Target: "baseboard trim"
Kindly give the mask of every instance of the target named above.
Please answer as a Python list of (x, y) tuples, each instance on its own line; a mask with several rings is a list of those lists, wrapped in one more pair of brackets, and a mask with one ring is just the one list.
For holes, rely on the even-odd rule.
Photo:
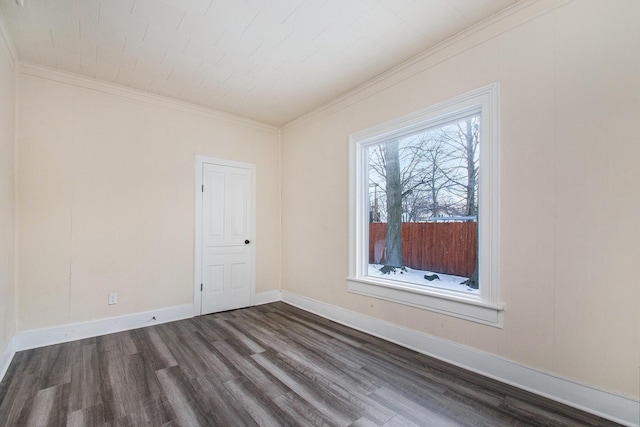
[(160, 324), (193, 317), (193, 303), (176, 306), (132, 314), (52, 327), (48, 328), (30, 330), (19, 332), (14, 336), (14, 351), (19, 351), (51, 345), (123, 331)]
[(254, 297), (254, 305), (260, 305), (274, 302), (281, 301), (281, 292), (278, 290), (269, 291), (260, 293), (256, 293)]
[(353, 328), (370, 334), (463, 368), (531, 392), (627, 426), (638, 426), (640, 422), (640, 402), (581, 384), (513, 362), (497, 356), (389, 322), (348, 310), (339, 307), (285, 291), (281, 291), (282, 301), (302, 309)]
[(15, 334), (8, 343), (6, 349), (2, 354), (0, 358), (0, 383), (5, 375), (14, 356), (16, 351), (15, 348)]
[[(159, 324), (193, 317), (194, 309), (193, 303), (171, 307), (126, 315), (52, 327), (19, 332), (13, 337), (7, 350), (0, 360), (0, 369), (4, 367), (5, 359), (8, 359), (7, 368), (15, 352), (25, 350), (87, 338)], [(254, 305), (260, 305), (281, 300), (281, 294), (279, 290), (254, 294)]]

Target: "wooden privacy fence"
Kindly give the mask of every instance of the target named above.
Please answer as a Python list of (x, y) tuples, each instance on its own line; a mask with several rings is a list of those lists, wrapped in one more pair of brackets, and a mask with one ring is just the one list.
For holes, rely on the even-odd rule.
[[(417, 223), (403, 223), (401, 228), (404, 265), (410, 268), (466, 277), (470, 277), (474, 273), (476, 259), (477, 223), (473, 221), (465, 222), (439, 222)], [(386, 233), (386, 223), (370, 223), (369, 238), (369, 257), (370, 263), (383, 264)]]

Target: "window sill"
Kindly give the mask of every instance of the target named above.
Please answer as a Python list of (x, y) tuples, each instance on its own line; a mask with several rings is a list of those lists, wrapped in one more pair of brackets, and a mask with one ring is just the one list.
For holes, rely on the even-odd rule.
[(467, 295), (435, 288), (384, 280), (379, 280), (368, 278), (359, 278), (349, 277), (347, 279), (349, 292), (381, 299), (435, 312), (499, 328), (503, 328), (503, 313), (506, 308), (502, 305), (492, 304), (482, 300), (478, 295)]

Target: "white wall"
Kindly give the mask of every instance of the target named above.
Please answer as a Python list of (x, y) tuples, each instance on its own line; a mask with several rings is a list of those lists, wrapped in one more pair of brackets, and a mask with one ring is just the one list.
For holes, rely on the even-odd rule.
[(7, 41), (3, 35), (3, 24), (2, 15), (0, 14), (0, 175), (0, 371), (2, 371), (2, 356), (16, 330), (15, 296), (14, 251), (15, 204), (14, 199), (14, 149), (15, 97), (16, 85), (14, 60)]
[[(194, 215), (195, 154), (257, 164), (257, 292), (277, 290), (280, 282), (280, 238), (279, 133), (275, 128), (112, 87), (90, 80), (23, 65), (19, 80), (18, 202), (20, 217), (18, 232), (18, 327), (21, 331), (193, 303)], [(108, 292), (118, 292), (118, 304), (109, 306), (106, 302)]]
[[(638, 123), (640, 116), (640, 1), (626, 0), (611, 2), (583, 0), (572, 2), (548, 12), (519, 19), (512, 16), (495, 25), (470, 32), (411, 65), (284, 127), (282, 135), (283, 290), (375, 317), (491, 353), (526, 366), (638, 400), (639, 392), (640, 329), (640, 287), (638, 283), (640, 190)], [(409, 113), (492, 82), (501, 83), (501, 300), (507, 305), (504, 330), (347, 292), (348, 186), (348, 134)]]

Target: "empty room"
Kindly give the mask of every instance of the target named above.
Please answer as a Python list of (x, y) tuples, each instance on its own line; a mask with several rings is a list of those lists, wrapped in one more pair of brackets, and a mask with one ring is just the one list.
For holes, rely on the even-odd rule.
[(0, 0), (0, 426), (283, 426), (585, 426), (640, 426), (640, 197), (640, 0)]

